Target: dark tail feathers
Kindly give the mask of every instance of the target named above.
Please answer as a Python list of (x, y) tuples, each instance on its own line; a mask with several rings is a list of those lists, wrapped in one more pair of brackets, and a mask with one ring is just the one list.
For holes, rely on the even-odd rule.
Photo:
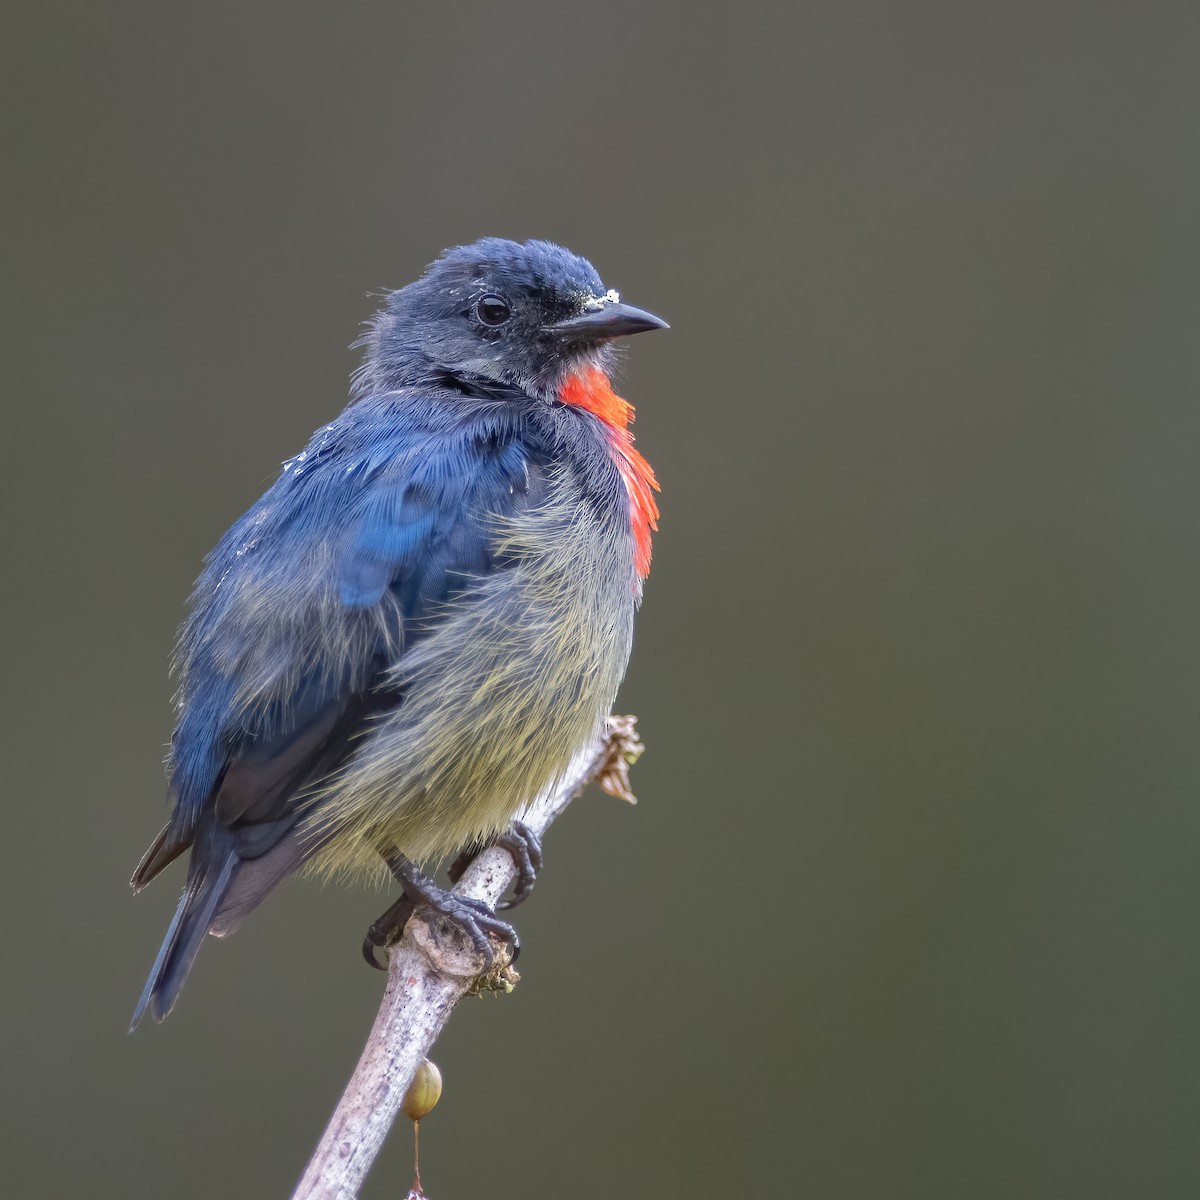
[(235, 849), (229, 847), (214, 866), (195, 879), (190, 879), (165, 937), (130, 1023), (131, 1033), (148, 1011), (156, 1022), (163, 1020), (172, 1009), (203, 941), (230, 887), (240, 859)]

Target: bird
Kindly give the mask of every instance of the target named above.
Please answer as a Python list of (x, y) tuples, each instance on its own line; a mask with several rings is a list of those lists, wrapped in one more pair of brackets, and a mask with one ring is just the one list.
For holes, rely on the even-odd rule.
[(540, 845), (518, 816), (603, 728), (626, 669), (659, 515), (655, 474), (632, 440), (633, 407), (612, 388), (617, 338), (669, 327), (663, 319), (622, 301), (587, 260), (554, 243), (489, 237), (444, 251), (414, 283), (389, 293), (356, 345), (364, 350), (344, 411), (320, 429), (209, 553), (192, 593), (175, 649), (176, 721), (166, 761), (170, 818), (139, 863), (130, 884), (138, 892), (175, 859), (190, 850), (183, 893), (135, 1010), (131, 1030), (148, 1014), (160, 1022), (173, 1009), (205, 936), (227, 937), (282, 879), (302, 869), (324, 877), (397, 878), (405, 893), (371, 938), (384, 946), (417, 902), (449, 918), (491, 962), (489, 934), (519, 949), (515, 930), (483, 902), (462, 900), (434, 882), (431, 872), (453, 855), (495, 843), (509, 846), (520, 868), (513, 903), (527, 895), (541, 861)]

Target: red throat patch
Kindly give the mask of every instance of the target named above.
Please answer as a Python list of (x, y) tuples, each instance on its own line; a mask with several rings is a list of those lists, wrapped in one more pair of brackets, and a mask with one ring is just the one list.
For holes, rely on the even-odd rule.
[(633, 446), (633, 435), (628, 428), (635, 416), (633, 406), (615, 393), (607, 376), (599, 368), (591, 367), (581, 374), (568, 376), (562, 387), (561, 396), (563, 402), (595, 414), (608, 428), (611, 455), (626, 486), (629, 498), (631, 523), (635, 549), (635, 565), (639, 578), (644, 579), (648, 573), (651, 559), (651, 534), (656, 531), (659, 509), (652, 493), (660, 489), (650, 464)]

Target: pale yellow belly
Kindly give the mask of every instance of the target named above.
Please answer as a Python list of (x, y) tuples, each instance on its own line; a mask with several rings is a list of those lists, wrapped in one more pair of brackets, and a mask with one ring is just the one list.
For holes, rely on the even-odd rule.
[(445, 613), (434, 631), (401, 657), (391, 676), (404, 694), (399, 708), (378, 720), (338, 778), (322, 792), (317, 812), (335, 833), (312, 863), (318, 871), (379, 874), (380, 854), (395, 849), (417, 862), (441, 860), (471, 841), (494, 836), (564, 770), (609, 714), (629, 655), (634, 605), (629, 545), (621, 538), (553, 539), (527, 527), (513, 532), (505, 549), (517, 555), (517, 564), (485, 579)]

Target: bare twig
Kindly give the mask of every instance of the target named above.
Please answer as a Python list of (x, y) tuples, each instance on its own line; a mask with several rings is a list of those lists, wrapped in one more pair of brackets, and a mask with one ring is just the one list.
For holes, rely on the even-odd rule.
[[(485, 980), (478, 980), (482, 961), (465, 939), (447, 939), (418, 911), (409, 922), (402, 939), (390, 951), (387, 988), (364, 1051), (291, 1200), (353, 1200), (383, 1144), (417, 1068), (440, 1033), (456, 1003), (479, 986), (506, 989), (515, 978), (501, 953)], [(634, 717), (612, 717), (607, 735), (581, 752), (557, 787), (532, 803), (522, 820), (540, 836), (589, 782), (596, 780), (606, 791), (632, 802), (627, 769), (641, 751)], [(496, 904), (515, 876), (515, 864), (506, 849), (492, 848), (478, 855), (454, 889), (459, 894)]]

